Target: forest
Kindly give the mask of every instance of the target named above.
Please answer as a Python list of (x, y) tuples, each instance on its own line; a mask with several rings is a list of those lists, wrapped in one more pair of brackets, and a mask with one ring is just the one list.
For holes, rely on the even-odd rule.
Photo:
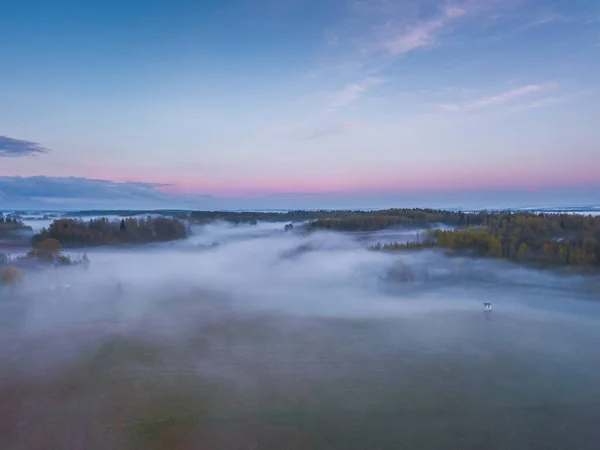
[(160, 215), (166, 217), (176, 217), (181, 219), (190, 220), (196, 223), (205, 223), (219, 220), (234, 223), (252, 223), (260, 221), (267, 222), (304, 221), (327, 217), (335, 218), (339, 217), (343, 217), (359, 212), (351, 211), (337, 211), (331, 210), (310, 211), (302, 210), (282, 212), (272, 211), (197, 211), (175, 210), (146, 210), (142, 211), (130, 210), (88, 210), (65, 214), (66, 217), (75, 217), (116, 215), (124, 218), (139, 215)]
[(0, 238), (11, 238), (20, 232), (27, 231), (32, 231), (31, 227), (25, 225), (20, 218), (16, 217), (6, 216), (6, 217), (0, 212)]
[(483, 211), (479, 212), (468, 212), (428, 209), (387, 209), (389, 210), (366, 211), (348, 211), (337, 217), (321, 217), (310, 224), (312, 229), (327, 229), (345, 231), (374, 231), (394, 227), (425, 227), (435, 224), (444, 224), (459, 227), (468, 227), (490, 225), (516, 214), (510, 211), (494, 212)]
[(430, 224), (442, 223), (454, 226), (474, 226), (488, 224), (511, 212), (481, 212), (469, 213), (465, 212), (422, 208), (394, 208), (383, 210), (294, 210), (282, 212), (272, 211), (199, 211), (165, 210), (132, 211), (128, 210), (116, 211), (83, 211), (72, 214), (78, 217), (91, 216), (114, 215), (125, 217), (150, 214), (189, 220), (194, 223), (206, 223), (219, 220), (239, 224), (243, 223), (272, 222), (311, 222), (311, 228), (316, 229), (321, 228), (348, 231), (373, 231), (396, 226), (409, 227), (425, 227)]
[(98, 246), (100, 245), (138, 244), (156, 242), (161, 242), (185, 238), (187, 234), (185, 224), (176, 218), (149, 216), (145, 218), (135, 218), (131, 217), (113, 221), (104, 218), (94, 219), (87, 221), (72, 219), (57, 219), (46, 229), (44, 229), (33, 237), (34, 248), (38, 243), (50, 238), (55, 239), (65, 248)]
[(204, 223), (212, 221), (220, 220), (238, 224), (241, 223), (247, 223), (254, 224), (258, 222), (302, 222), (315, 220), (321, 218), (343, 218), (359, 212), (335, 210), (295, 210), (284, 212), (258, 212), (254, 211), (242, 212), (220, 211), (195, 211), (190, 213), (190, 219), (196, 223)]
[(323, 228), (350, 231), (371, 231), (396, 226), (425, 226), (432, 223), (444, 223), (455, 225), (483, 223), (483, 218), (478, 215), (429, 209), (389, 209), (387, 210), (297, 210), (285, 212), (236, 212), (214, 211), (195, 211), (190, 213), (190, 218), (195, 221), (205, 221), (222, 220), (237, 223), (254, 223), (258, 221), (277, 222), (300, 222), (311, 221), (311, 229)]
[(129, 210), (86, 210), (64, 213), (63, 217), (79, 218), (89, 216), (99, 217), (100, 216), (118, 216), (124, 218), (136, 216), (160, 215), (167, 217), (178, 217), (182, 218), (188, 216), (190, 211), (186, 210), (171, 209), (155, 210), (151, 209), (147, 210)]
[(370, 231), (395, 226), (423, 226), (429, 223), (448, 223), (459, 225), (461, 218), (466, 222), (479, 219), (472, 217), (468, 217), (463, 213), (459, 213), (429, 209), (389, 209), (387, 210), (296, 210), (284, 212), (263, 212), (195, 211), (190, 213), (189, 217), (195, 222), (208, 222), (216, 220), (221, 220), (236, 223), (255, 223), (259, 221), (270, 222), (311, 222), (311, 228), (323, 228), (350, 231)]
[(438, 247), (447, 249), (451, 252), (471, 253), (477, 256), (508, 259), (523, 262), (533, 262), (584, 267), (600, 266), (600, 217), (571, 214), (554, 214), (515, 212), (466, 214), (462, 224), (454, 230), (430, 230), (421, 242), (402, 244), (396, 243), (383, 245), (378, 244), (373, 247), (374, 250), (402, 250), (419, 248)]

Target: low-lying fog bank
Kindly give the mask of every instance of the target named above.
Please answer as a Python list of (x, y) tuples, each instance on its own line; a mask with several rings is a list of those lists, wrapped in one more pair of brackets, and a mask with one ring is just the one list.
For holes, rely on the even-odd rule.
[[(400, 448), (595, 449), (600, 437), (596, 421), (600, 416), (600, 325), (600, 279), (525, 268), (497, 261), (446, 257), (441, 252), (389, 253), (367, 251), (365, 244), (374, 236), (319, 232), (307, 235), (283, 231), (283, 223), (242, 226), (214, 224), (197, 228), (188, 240), (144, 247), (90, 250), (90, 270), (74, 267), (25, 274), (26, 284), (14, 293), (5, 290), (0, 296), (0, 439), (6, 449), (270, 449), (395, 449)], [(482, 302), (493, 303), (491, 318), (485, 319)], [(401, 235), (388, 237), (401, 242)]]

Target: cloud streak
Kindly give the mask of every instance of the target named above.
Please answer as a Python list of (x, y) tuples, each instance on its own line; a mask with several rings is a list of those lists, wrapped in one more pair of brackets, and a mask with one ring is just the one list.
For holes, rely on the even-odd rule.
[(307, 139), (312, 140), (329, 137), (331, 136), (345, 134), (353, 131), (357, 129), (359, 125), (355, 122), (349, 122), (345, 123), (342, 123), (331, 127), (318, 130), (311, 134)]
[(594, 90), (586, 90), (567, 95), (559, 96), (545, 97), (526, 104), (516, 106), (511, 109), (517, 111), (539, 108), (547, 107), (551, 106), (572, 100), (584, 96), (589, 95), (593, 95), (598, 92)]
[(397, 56), (422, 48), (436, 45), (440, 34), (444, 28), (452, 22), (466, 15), (468, 11), (460, 6), (454, 5), (447, 5), (440, 16), (436, 18), (416, 23), (387, 39), (382, 44), (383, 48), (392, 55)]
[(464, 25), (480, 24), (488, 20), (496, 20), (501, 11), (515, 7), (521, 0), (416, 0), (348, 0), (349, 13), (336, 28), (328, 30), (326, 45), (331, 54), (327, 61), (337, 61), (333, 68), (343, 73), (360, 73), (374, 75), (384, 72), (399, 59), (406, 54), (442, 45), (446, 36), (450, 35), (455, 29)]
[(39, 143), (25, 140), (11, 138), (7, 136), (0, 136), (0, 157), (11, 157), (34, 156), (49, 153), (48, 149), (44, 147)]
[(306, 125), (306, 121), (290, 121), (286, 122), (280, 122), (266, 127), (259, 131), (258, 134), (259, 137), (274, 137), (288, 134)]
[(544, 84), (532, 84), (523, 86), (496, 94), (483, 97), (464, 103), (444, 104), (437, 106), (444, 111), (455, 112), (470, 111), (507, 103), (524, 96), (555, 89), (556, 85), (552, 83), (548, 83)]
[(382, 78), (376, 77), (369, 77), (358, 82), (348, 84), (341, 90), (330, 94), (327, 111), (333, 111), (348, 107), (354, 103), (370, 90), (375, 87), (384, 83), (386, 81)]

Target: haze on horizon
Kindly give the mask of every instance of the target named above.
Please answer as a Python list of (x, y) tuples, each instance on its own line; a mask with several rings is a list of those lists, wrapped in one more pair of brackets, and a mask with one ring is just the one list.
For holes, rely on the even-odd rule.
[(597, 204), (600, 193), (600, 137), (595, 119), (600, 115), (600, 3), (583, 0), (339, 0), (235, 0), (198, 2), (150, 0), (88, 2), (31, 0), (6, 2), (0, 15), (0, 84), (0, 207), (46, 209), (183, 207), (197, 209), (272, 208), (377, 208), (393, 206), (469, 207), (508, 207)]

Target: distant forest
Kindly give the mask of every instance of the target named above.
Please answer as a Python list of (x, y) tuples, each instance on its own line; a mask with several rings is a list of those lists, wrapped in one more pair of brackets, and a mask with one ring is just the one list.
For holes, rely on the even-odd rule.
[(421, 241), (404, 244), (397, 243), (373, 246), (373, 250), (402, 250), (433, 247), (445, 248), (452, 252), (468, 253), (478, 256), (509, 259), (517, 261), (585, 267), (600, 266), (600, 216), (588, 216), (573, 214), (554, 214), (519, 212), (468, 213), (457, 213), (458, 223), (444, 220), (444, 223), (457, 226), (456, 230), (437, 230), (428, 232), (426, 238)]
[(174, 210), (149, 210), (145, 211), (123, 210), (115, 210), (111, 211), (99, 210), (82, 211), (65, 215), (74, 217), (97, 216), (114, 216), (127, 217), (149, 215), (159, 215), (167, 217), (174, 217), (198, 223), (204, 223), (219, 220), (235, 223), (278, 222), (314, 222), (310, 225), (315, 228), (325, 228), (350, 231), (372, 231), (393, 226), (424, 226), (428, 224), (441, 223), (458, 226), (483, 224), (488, 213), (468, 213), (452, 211), (429, 209), (388, 209), (386, 210), (293, 210), (284, 212), (268, 211), (196, 211)]
[(0, 213), (0, 238), (14, 238), (16, 234), (20, 232), (27, 231), (32, 231), (31, 227), (25, 225), (20, 218), (16, 217), (6, 216)]
[[(160, 215), (189, 220), (195, 223), (206, 223), (219, 220), (235, 223), (280, 222), (301, 222), (322, 220), (325, 222), (313, 224), (317, 227), (337, 228), (338, 222), (343, 219), (343, 226), (360, 218), (366, 218), (370, 220), (377, 218), (377, 229), (387, 226), (380, 221), (382, 217), (394, 217), (396, 221), (389, 221), (388, 226), (397, 225), (416, 225), (421, 226), (425, 224), (438, 222), (443, 219), (451, 220), (456, 213), (429, 209), (391, 209), (374, 211), (362, 210), (295, 210), (283, 212), (237, 211), (195, 211), (171, 210), (133, 211), (128, 210), (106, 211), (85, 211), (73, 213), (74, 216), (91, 216), (114, 215), (126, 217), (148, 214)], [(353, 226), (351, 231), (357, 231), (365, 226)]]
[(336, 216), (321, 216), (310, 224), (311, 229), (327, 229), (343, 231), (374, 231), (394, 227), (425, 227), (435, 224), (444, 224), (454, 226), (468, 226), (483, 225), (490, 213), (468, 213), (429, 209), (389, 209), (374, 211), (338, 211)]
[(162, 217), (150, 217), (146, 218), (124, 218), (120, 220), (111, 221), (105, 218), (93, 219), (87, 221), (71, 219), (56, 219), (50, 226), (34, 236), (33, 241), (34, 246), (47, 239), (56, 239), (64, 248), (75, 247), (85, 247), (103, 245), (136, 244), (169, 241), (186, 237), (186, 227), (178, 218)]

